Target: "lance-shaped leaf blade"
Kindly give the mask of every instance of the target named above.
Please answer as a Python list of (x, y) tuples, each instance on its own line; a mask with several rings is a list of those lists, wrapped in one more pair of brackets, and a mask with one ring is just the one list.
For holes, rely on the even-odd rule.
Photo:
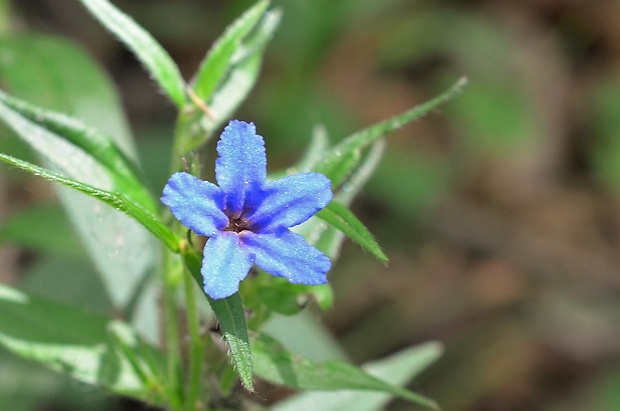
[(82, 382), (100, 386), (114, 393), (130, 396), (155, 404), (163, 404), (161, 359), (157, 352), (142, 342), (126, 324), (65, 305), (32, 296), (10, 287), (0, 284), (0, 343), (15, 354), (41, 363), (57, 371), (65, 373)]
[[(137, 159), (132, 138), (120, 105), (120, 100), (111, 81), (93, 60), (79, 48), (65, 40), (49, 36), (21, 35), (17, 36), (0, 36), (0, 48), (5, 58), (0, 60), (0, 78), (2, 85), (14, 95), (50, 109), (63, 112), (94, 126), (112, 138), (120, 150), (130, 159)], [(155, 341), (160, 337), (156, 294), (153, 286), (143, 287), (153, 268), (159, 249), (153, 239), (141, 225), (128, 216), (102, 204), (99, 200), (63, 186), (55, 185), (61, 202), (102, 279), (110, 299), (118, 310), (124, 312), (144, 335)], [(3, 103), (0, 109), (2, 119), (12, 128), (18, 138), (30, 146), (45, 167), (75, 180), (109, 191), (115, 191), (115, 179), (103, 165), (84, 150), (66, 139), (31, 121)], [(123, 193), (129, 197), (133, 197), (127, 192)]]
[(242, 45), (243, 40), (255, 27), (267, 9), (269, 1), (265, 0), (261, 0), (245, 12), (230, 25), (228, 27), (223, 34), (213, 45), (205, 57), (191, 83), (192, 88), (197, 97), (207, 102), (220, 82), (229, 70), (234, 55)]
[[(230, 355), (235, 369), (244, 387), (249, 391), (254, 390), (253, 379), (253, 362), (244, 310), (239, 293), (236, 293), (227, 298), (215, 300), (205, 294), (213, 311), (219, 322), (222, 336), (228, 345), (230, 351)], [(203, 288), (203, 279), (200, 272), (201, 266), (201, 262), (200, 257), (196, 251), (188, 247), (182, 248), (182, 252), (185, 263), (190, 273), (202, 290)]]
[(323, 220), (339, 230), (372, 254), (378, 259), (384, 263), (388, 262), (388, 259), (372, 235), (360, 220), (344, 205), (333, 200), (323, 209), (319, 211), (316, 215)]
[(153, 212), (157, 211), (153, 198), (139, 179), (137, 165), (123, 153), (112, 138), (74, 118), (58, 112), (43, 109), (0, 91), (0, 103), (32, 122), (59, 136), (83, 150), (106, 169), (114, 184), (124, 195), (133, 199)]
[(350, 364), (341, 361), (331, 360), (318, 364), (305, 359), (301, 359), (291, 354), (275, 340), (264, 334), (262, 334), (252, 340), (252, 350), (256, 375), (272, 383), (302, 390), (334, 391), (346, 389), (365, 391), (375, 391), (388, 393), (433, 410), (439, 409), (435, 402), (421, 395), (387, 383)]
[(205, 115), (200, 123), (206, 132), (206, 137), (185, 143), (184, 147), (192, 149), (200, 145), (227, 120), (245, 99), (255, 84), (259, 73), (265, 49), (278, 26), (281, 18), (281, 13), (275, 9), (264, 13), (250, 34), (246, 36), (231, 58), (225, 74), (206, 104), (214, 114), (214, 120)]
[(169, 55), (157, 41), (143, 28), (130, 17), (117, 8), (107, 0), (79, 0), (105, 28), (109, 30), (134, 53), (138, 60), (142, 63), (162, 89), (176, 105), (179, 109), (185, 105), (185, 97), (184, 82), (177, 66)]
[(315, 165), (314, 171), (321, 172), (329, 177), (332, 176), (332, 186), (337, 187), (343, 182), (346, 175), (343, 171), (342, 166), (342, 162), (348, 162), (352, 170), (357, 164), (350, 161), (350, 153), (360, 150), (375, 142), (386, 135), (423, 116), (454, 97), (461, 92), (467, 82), (466, 78), (462, 78), (452, 85), (448, 90), (436, 97), (422, 104), (393, 117), (363, 129), (349, 136), (329, 150), (320, 162)]
[(101, 67), (85, 51), (66, 39), (46, 34), (19, 33), (18, 35), (0, 35), (0, 49), (6, 58), (0, 59), (0, 75), (2, 87), (12, 95), (36, 105), (67, 114), (88, 124), (110, 136), (126, 156), (135, 161), (136, 155), (131, 133), (122, 109), (121, 102), (112, 82)]
[[(380, 161), (383, 155), (386, 140), (382, 139), (373, 144), (361, 163), (351, 174), (344, 185), (334, 194), (334, 201), (338, 202), (348, 207), (374, 172)], [(324, 252), (332, 259), (337, 259), (343, 242), (346, 235), (332, 224), (322, 230), (320, 224), (317, 228), (315, 223), (314, 229), (317, 233), (317, 239), (314, 244), (318, 248)]]
[[(349, 390), (334, 392), (307, 392), (301, 393), (276, 404), (272, 411), (290, 411), (316, 409), (327, 411), (351, 410), (360, 411), (382, 411), (393, 397), (391, 394), (371, 392), (363, 392)], [(405, 349), (386, 358), (365, 364), (361, 367), (371, 375), (393, 385), (403, 386), (419, 374), (438, 359), (441, 355), (443, 350), (441, 345), (436, 342), (430, 342)]]
[(179, 252), (180, 239), (165, 225), (159, 221), (157, 217), (137, 204), (126, 198), (121, 194), (100, 189), (63, 176), (60, 174), (33, 164), (2, 153), (0, 153), (0, 161), (10, 164), (30, 173), (44, 178), (49, 181), (61, 184), (67, 187), (74, 189), (99, 200), (124, 213), (133, 218), (141, 224), (155, 236), (162, 241), (174, 252)]

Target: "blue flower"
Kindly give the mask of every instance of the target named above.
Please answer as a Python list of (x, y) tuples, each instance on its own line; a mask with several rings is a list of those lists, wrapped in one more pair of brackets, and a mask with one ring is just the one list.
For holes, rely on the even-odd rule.
[(285, 278), (292, 283), (314, 285), (327, 283), (326, 273), (330, 268), (331, 262), (322, 252), (307, 243), (302, 236), (289, 230), (293, 226), (303, 223), (329, 203), (333, 196), (328, 177), (318, 173), (302, 173), (267, 182), (266, 157), (263, 138), (256, 134), (255, 124), (234, 120), (226, 127), (217, 145), (216, 178), (218, 185), (199, 179), (185, 172), (174, 173), (164, 188), (161, 200), (181, 223), (199, 235), (210, 237), (204, 247), (201, 273), (204, 280), (204, 290), (211, 298), (218, 299), (227, 297), (238, 291), (240, 281), (245, 279), (253, 263), (271, 274)]

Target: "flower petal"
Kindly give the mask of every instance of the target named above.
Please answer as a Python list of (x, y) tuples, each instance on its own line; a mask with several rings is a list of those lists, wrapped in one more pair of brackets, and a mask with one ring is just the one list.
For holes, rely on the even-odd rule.
[(217, 146), (219, 156), (216, 162), (216, 177), (218, 184), (226, 195), (226, 211), (232, 216), (241, 214), (247, 201), (252, 201), (251, 197), (260, 193), (260, 189), (266, 183), (266, 157), (263, 138), (257, 134), (254, 124), (233, 119), (226, 127)]
[(255, 257), (256, 264), (262, 269), (273, 275), (284, 277), (292, 283), (314, 285), (327, 283), (326, 272), (330, 269), (331, 265), (329, 258), (316, 248), (308, 244), (302, 236), (289, 230), (283, 230), (279, 233), (261, 234), (246, 232), (240, 236), (243, 243)]
[(169, 207), (173, 215), (185, 226), (202, 236), (211, 236), (217, 233), (218, 229), (225, 228), (229, 221), (223, 211), (224, 195), (220, 188), (209, 182), (201, 180), (190, 174), (183, 172), (178, 172), (171, 176), (163, 191), (162, 202)]
[(229, 232), (223, 232), (216, 236), (210, 238), (205, 245), (203, 252), (203, 262), (201, 270), (205, 293), (214, 299), (226, 298), (238, 291), (240, 281), (246, 277), (253, 263), (253, 257), (247, 249), (240, 244), (240, 238), (237, 233)]
[(246, 216), (252, 222), (256, 232), (262, 233), (273, 232), (280, 228), (288, 228), (302, 223), (307, 220), (318, 211), (325, 207), (332, 200), (331, 184), (330, 180), (322, 174), (316, 173), (302, 173), (285, 177), (266, 184), (263, 190), (263, 197), (262, 202), (253, 213)]

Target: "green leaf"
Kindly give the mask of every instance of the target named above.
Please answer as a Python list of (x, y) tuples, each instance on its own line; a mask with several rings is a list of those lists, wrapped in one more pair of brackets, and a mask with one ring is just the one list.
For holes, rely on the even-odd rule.
[[(87, 54), (70, 42), (54, 36), (21, 35), (0, 37), (0, 49), (6, 58), (0, 59), (0, 81), (12, 94), (50, 109), (65, 112), (101, 130), (113, 139), (119, 149), (130, 159), (136, 158), (133, 142), (120, 105), (120, 100), (110, 80)], [(65, 187), (57, 186), (58, 195), (70, 219), (102, 278), (106, 291), (117, 309), (124, 312), (144, 335), (155, 341), (159, 338), (158, 302), (153, 287), (143, 287), (146, 277), (150, 276), (159, 251), (156, 243), (144, 227), (126, 215), (104, 205), (100, 201)], [(113, 178), (104, 167), (83, 150), (4, 105), (1, 112), (19, 138), (29, 144), (46, 167), (67, 177), (109, 191), (115, 191)]]
[(114, 396), (102, 389), (79, 382), (66, 375), (62, 375), (38, 363), (17, 356), (0, 345), (0, 392), (0, 409), (14, 411), (37, 411), (48, 404), (52, 404), (60, 409), (71, 411), (83, 410), (85, 404), (88, 404), (88, 411), (109, 411), (116, 404)]
[(13, 213), (7, 217), (0, 227), (0, 241), (15, 244), (35, 250), (73, 257), (85, 256), (85, 252), (76, 235), (72, 230), (66, 215), (62, 208), (56, 203), (52, 204), (38, 205), (22, 209)]
[[(245, 311), (240, 298), (239, 293), (235, 294), (227, 298), (216, 300), (205, 294), (213, 311), (219, 322), (223, 338), (227, 342), (235, 369), (244, 387), (251, 392), (254, 388), (253, 381), (253, 363), (245, 316)], [(200, 256), (192, 249), (188, 248), (182, 250), (186, 266), (194, 279), (203, 290), (203, 280), (200, 271), (201, 265)]]
[(245, 317), (245, 312), (238, 293), (232, 296), (224, 299), (214, 300), (208, 296), (210, 305), (218, 319), (222, 332), (223, 338), (227, 342), (234, 365), (243, 385), (247, 390), (252, 391), (254, 387), (253, 382), (253, 364)]
[[(276, 404), (272, 411), (289, 411), (319, 409), (326, 411), (352, 410), (359, 411), (382, 411), (393, 396), (389, 394), (344, 390), (336, 392), (307, 392), (301, 393)], [(440, 357), (443, 350), (441, 344), (434, 342), (430, 342), (421, 345), (408, 348), (383, 359), (365, 364), (362, 368), (369, 374), (390, 384), (402, 387), (433, 363)]]
[(257, 295), (260, 299), (260, 303), (265, 305), (266, 308), (273, 312), (288, 315), (292, 315), (297, 313), (303, 308), (303, 304), (298, 300), (307, 293), (308, 286), (297, 284), (293, 284), (283, 278), (270, 276), (267, 274), (260, 274), (271, 277), (267, 279), (264, 284), (258, 284), (255, 289)]
[(157, 211), (153, 199), (137, 176), (137, 166), (127, 157), (110, 137), (92, 128), (73, 118), (58, 112), (45, 110), (6, 94), (0, 91), (0, 103), (20, 114), (25, 118), (72, 143), (90, 155), (99, 163), (104, 166), (111, 176), (115, 186), (128, 197), (134, 199), (153, 212)]
[[(386, 142), (382, 139), (372, 145), (370, 149), (365, 154), (361, 163), (352, 171), (347, 180), (334, 194), (334, 201), (341, 203), (348, 206), (373, 174), (383, 155)], [(296, 231), (303, 235), (310, 242), (326, 254), (330, 259), (334, 260), (338, 258), (339, 252), (342, 244), (345, 238), (343, 232), (331, 225), (327, 225), (320, 219), (316, 217), (312, 217), (309, 221), (296, 228)], [(311, 169), (316, 162), (320, 160), (320, 153), (316, 152), (317, 160), (306, 166)], [(292, 168), (293, 170), (306, 171), (309, 169), (303, 168), (298, 168), (300, 163)], [(327, 142), (322, 142), (323, 148), (327, 146)]]
[(174, 252), (179, 252), (180, 239), (166, 226), (159, 221), (156, 216), (126, 198), (122, 194), (105, 191), (63, 176), (50, 170), (32, 164), (5, 154), (0, 153), (0, 160), (10, 164), (30, 173), (44, 178), (51, 182), (55, 182), (74, 189), (95, 198), (132, 217), (141, 224), (154, 235), (161, 240)]
[[(277, 11), (270, 11), (265, 13), (254, 29), (244, 40), (230, 60), (226, 74), (207, 103), (208, 107), (215, 113), (215, 121), (205, 116), (201, 123), (208, 136), (222, 124), (226, 121), (245, 99), (256, 82), (260, 69), (264, 51), (280, 22), (281, 13)], [(204, 140), (198, 139), (187, 147), (194, 148), (200, 145)]]
[(12, 288), (0, 284), (0, 343), (13, 352), (25, 358), (39, 362), (57, 371), (65, 373), (80, 381), (102, 387), (116, 394), (131, 396), (154, 404), (162, 404), (160, 375), (164, 374), (160, 368), (162, 361), (155, 351), (139, 340), (132, 330), (124, 323), (79, 310), (73, 307), (34, 297)]
[(185, 104), (184, 82), (178, 68), (170, 56), (162, 47), (145, 29), (140, 26), (130, 17), (118, 9), (107, 0), (79, 0), (97, 19), (101, 24), (109, 30), (135, 54), (138, 59), (145, 67), (163, 90), (178, 107), (182, 108)]
[(215, 42), (200, 66), (194, 78), (191, 83), (196, 96), (207, 102), (220, 82), (221, 82), (229, 70), (235, 53), (242, 47), (242, 43), (244, 39), (255, 27), (265, 12), (269, 4), (268, 0), (261, 0), (239, 17), (228, 27), (220, 38)]
[(295, 389), (306, 390), (334, 391), (346, 389), (365, 391), (375, 391), (388, 393), (434, 410), (439, 409), (435, 402), (423, 396), (387, 383), (350, 364), (340, 361), (332, 360), (317, 364), (305, 359), (298, 358), (287, 352), (279, 343), (269, 336), (263, 334), (252, 340), (252, 351), (254, 358), (254, 368), (257, 375), (262, 378), (275, 384), (284, 385)]
[[(252, 290), (248, 293), (258, 297), (257, 306), (252, 306), (252, 301), (246, 301), (246, 305), (257, 310), (261, 311), (266, 308), (270, 311), (286, 315), (294, 315), (301, 311), (310, 301), (314, 301), (322, 310), (326, 311), (332, 306), (333, 300), (333, 291), (329, 284), (312, 285), (294, 284), (283, 278), (270, 275), (259, 270), (259, 274), (254, 278)], [(250, 328), (255, 329), (251, 324)]]
[(349, 167), (353, 168), (356, 164), (350, 162), (349, 154), (361, 149), (375, 142), (384, 136), (421, 117), (457, 95), (463, 88), (467, 82), (466, 78), (462, 78), (451, 87), (447, 91), (423, 104), (415, 107), (405, 112), (354, 133), (332, 148), (314, 168), (314, 171), (320, 172), (328, 176), (334, 176), (338, 178), (332, 179), (332, 185), (335, 187), (339, 186), (344, 180), (342, 167), (344, 162), (349, 162)]
[(260, 330), (274, 337), (286, 347), (293, 354), (316, 362), (320, 362), (328, 360), (348, 360), (347, 355), (340, 345), (335, 337), (322, 320), (322, 319), (310, 310), (306, 309), (293, 316), (284, 316), (276, 314), (271, 317), (263, 326)]
[(352, 150), (354, 151), (345, 152), (340, 155), (338, 161), (334, 163), (332, 167), (327, 170), (325, 175), (332, 181), (332, 185), (335, 189), (339, 189), (342, 183), (350, 174), (353, 169), (358, 166), (361, 159), (361, 155), (360, 150)]
[(385, 139), (380, 139), (372, 145), (368, 151), (362, 159), (361, 163), (351, 172), (346, 181), (334, 195), (335, 200), (347, 206), (349, 206), (370, 178), (375, 172), (383, 157), (386, 145)]
[(314, 167), (322, 158), (329, 147), (330, 142), (327, 131), (323, 125), (318, 125), (313, 128), (312, 138), (303, 156), (297, 164), (293, 168), (293, 172), (297, 173), (300, 172), (310, 172)]
[[(51, 403), (55, 393), (61, 390), (67, 382), (68, 378), (59, 378), (57, 373), (46, 369), (42, 369), (40, 365), (16, 356), (2, 347), (0, 350), (0, 363), (2, 363), (2, 367), (0, 367), (0, 409), (4, 410), (19, 411), (34, 411), (40, 408), (41, 404), (45, 403)], [(76, 384), (72, 380), (71, 383)]]
[(313, 129), (311, 140), (299, 161), (294, 165), (288, 169), (272, 172), (268, 174), (268, 180), (272, 181), (293, 174), (306, 172), (310, 172), (314, 167), (322, 158), (329, 148), (330, 142), (326, 128), (322, 125), (318, 124)]
[[(355, 197), (371, 176), (372, 176), (382, 157), (385, 146), (385, 140), (378, 140), (371, 148), (366, 155), (362, 163), (352, 172), (347, 181), (334, 195), (334, 200), (347, 206), (349, 206)], [(331, 225), (325, 229), (318, 232), (318, 240), (313, 244), (318, 248), (324, 252), (333, 260), (337, 258), (339, 254), (341, 246), (345, 238), (344, 233), (335, 227)]]
[(2, 81), (2, 88), (7, 90), (13, 95), (42, 107), (65, 113), (90, 125), (110, 136), (128, 158), (135, 160), (135, 150), (128, 125), (122, 110), (120, 98), (105, 71), (87, 54), (73, 43), (65, 39), (48, 34), (40, 35), (21, 32), (14, 36), (0, 36), (0, 49), (6, 58), (0, 59), (0, 77)]
[(23, 278), (20, 279), (19, 288), (24, 292), (61, 303), (78, 307), (85, 311), (106, 315), (113, 312), (114, 308), (107, 294), (102, 292), (103, 285), (100, 277), (86, 258), (54, 255), (41, 255), (23, 271)]
[(316, 215), (342, 232), (365, 249), (374, 255), (376, 258), (385, 263), (389, 260), (380, 247), (371, 234), (359, 219), (344, 205), (335, 201), (331, 201), (324, 209), (319, 211)]

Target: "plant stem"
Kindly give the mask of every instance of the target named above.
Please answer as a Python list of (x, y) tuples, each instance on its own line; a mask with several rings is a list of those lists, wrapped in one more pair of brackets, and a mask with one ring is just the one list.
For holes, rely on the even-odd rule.
[[(200, 336), (200, 318), (194, 292), (194, 279), (181, 263), (183, 277), (187, 324), (190, 338), (190, 348), (188, 357), (189, 367), (185, 388), (184, 411), (195, 411), (201, 408), (201, 403), (204, 399), (202, 380), (206, 341)], [(199, 163), (190, 157), (190, 147), (193, 134), (196, 130), (198, 117), (191, 107), (179, 111), (175, 127), (171, 163), (171, 173), (183, 170), (195, 175), (199, 176)], [(177, 223), (174, 231), (181, 235), (187, 230)], [(178, 352), (174, 353), (168, 350), (168, 355), (179, 355), (178, 338), (177, 333), (176, 348)], [(176, 277), (172, 280), (175, 285), (179, 284), (180, 277)], [(182, 364), (175, 366), (169, 363), (169, 366), (179, 369)], [(166, 288), (171, 288), (173, 284), (169, 284)], [(173, 369), (169, 369), (170, 374), (175, 371)]]
[(186, 403), (188, 411), (194, 411), (198, 408), (198, 401), (204, 400), (199, 397), (202, 379), (202, 375), (205, 349), (205, 345), (200, 333), (200, 317), (197, 306), (194, 291), (194, 280), (189, 272), (185, 269), (184, 282), (184, 286), (186, 302), (186, 309), (188, 326), (191, 342), (189, 361), (190, 370), (189, 371), (189, 386), (186, 392)]
[(168, 399), (172, 411), (179, 411), (183, 410), (181, 377), (181, 353), (179, 339), (179, 328), (175, 293), (177, 281), (175, 279), (178, 268), (178, 264), (175, 265), (175, 258), (170, 251), (164, 248), (164, 293), (165, 315), (165, 330), (167, 369), (167, 379)]
[(182, 170), (187, 171), (193, 174), (191, 170), (185, 170), (187, 164), (183, 164), (183, 159), (187, 159), (188, 154), (191, 150), (189, 147), (191, 143), (192, 137), (200, 128), (196, 121), (196, 116), (191, 106), (189, 106), (179, 112), (175, 127), (171, 161), (171, 173), (172, 173)]

